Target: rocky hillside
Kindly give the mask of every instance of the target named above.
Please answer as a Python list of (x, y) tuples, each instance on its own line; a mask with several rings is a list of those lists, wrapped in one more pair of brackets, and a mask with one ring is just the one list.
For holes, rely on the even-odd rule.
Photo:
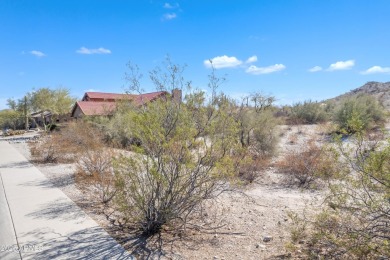
[(340, 100), (346, 98), (355, 96), (361, 94), (366, 94), (371, 95), (377, 98), (382, 105), (388, 110), (390, 111), (390, 82), (380, 83), (382, 82), (367, 82), (366, 84), (356, 89), (352, 90), (349, 92), (334, 98), (333, 100), (339, 101)]

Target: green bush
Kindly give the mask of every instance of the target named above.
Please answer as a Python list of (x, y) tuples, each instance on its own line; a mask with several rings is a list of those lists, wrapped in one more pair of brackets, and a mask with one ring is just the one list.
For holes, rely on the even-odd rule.
[(313, 218), (306, 220), (307, 230), (305, 239), (307, 243), (295, 246), (305, 255), (304, 259), (387, 259), (390, 255), (390, 142), (373, 144), (360, 134), (353, 136), (353, 145), (347, 146), (340, 141), (338, 143), (339, 151), (342, 156), (341, 162), (345, 163), (344, 170), (337, 175), (335, 180), (329, 182), (329, 190), (320, 212)]
[[(151, 235), (159, 232), (163, 226), (175, 221), (176, 225), (186, 225), (187, 217), (198, 208), (205, 199), (211, 199), (223, 190), (223, 186), (233, 173), (233, 163), (228, 152), (238, 144), (238, 127), (233, 117), (226, 113), (222, 103), (218, 104), (218, 109), (212, 105), (200, 104), (202, 108), (198, 111), (189, 105), (169, 100), (157, 100), (144, 108), (133, 109), (127, 112), (127, 127), (134, 138), (140, 139), (141, 146), (134, 145), (133, 150), (138, 153), (130, 157), (123, 157), (116, 161), (115, 167), (117, 190), (115, 201), (118, 208), (128, 222), (142, 230), (144, 234)], [(207, 111), (213, 114), (207, 121), (202, 121)], [(188, 100), (195, 96), (187, 95)], [(202, 132), (208, 134), (202, 138)], [(188, 104), (194, 104), (190, 99)]]
[(348, 134), (352, 134), (358, 132), (364, 131), (369, 129), (384, 122), (385, 116), (384, 109), (374, 97), (367, 95), (361, 95), (355, 98), (349, 98), (343, 101), (336, 109), (334, 116), (334, 120), (338, 125), (341, 131), (343, 131)]
[(312, 124), (321, 123), (326, 121), (330, 118), (329, 117), (326, 111), (326, 107), (327, 105), (323, 103), (314, 102), (310, 100), (300, 103), (294, 104), (291, 109), (291, 110), (288, 121), (292, 123), (299, 124)]

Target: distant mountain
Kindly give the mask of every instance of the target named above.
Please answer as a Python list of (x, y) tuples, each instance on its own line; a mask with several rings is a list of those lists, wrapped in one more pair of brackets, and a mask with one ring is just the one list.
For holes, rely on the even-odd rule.
[(337, 101), (362, 94), (366, 94), (374, 96), (386, 109), (390, 111), (390, 82), (380, 83), (382, 82), (377, 82), (371, 81), (373, 82), (368, 82), (362, 86), (342, 95), (336, 97), (332, 99)]

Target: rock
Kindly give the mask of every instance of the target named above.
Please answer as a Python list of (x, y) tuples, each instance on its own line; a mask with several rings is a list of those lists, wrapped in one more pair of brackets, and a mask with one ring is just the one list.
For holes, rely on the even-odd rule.
[(267, 247), (265, 245), (261, 244), (256, 244), (256, 248), (266, 249), (265, 248)]
[(274, 238), (271, 236), (264, 236), (263, 238), (263, 242), (269, 242)]

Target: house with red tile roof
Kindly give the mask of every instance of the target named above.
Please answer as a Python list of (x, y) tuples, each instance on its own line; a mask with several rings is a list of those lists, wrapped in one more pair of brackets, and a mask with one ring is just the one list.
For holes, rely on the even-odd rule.
[[(157, 92), (147, 93), (138, 95), (134, 94), (102, 93), (104, 92), (86, 92), (83, 97), (81, 101), (77, 101), (73, 107), (71, 113), (71, 117), (76, 118), (80, 118), (84, 116), (90, 116), (113, 115), (117, 107), (118, 102), (128, 100), (136, 106), (141, 106), (154, 101), (158, 99), (163, 98), (169, 96), (169, 93), (165, 91), (159, 91)], [(172, 98), (176, 100), (181, 101), (181, 90), (175, 89), (172, 93)]]

